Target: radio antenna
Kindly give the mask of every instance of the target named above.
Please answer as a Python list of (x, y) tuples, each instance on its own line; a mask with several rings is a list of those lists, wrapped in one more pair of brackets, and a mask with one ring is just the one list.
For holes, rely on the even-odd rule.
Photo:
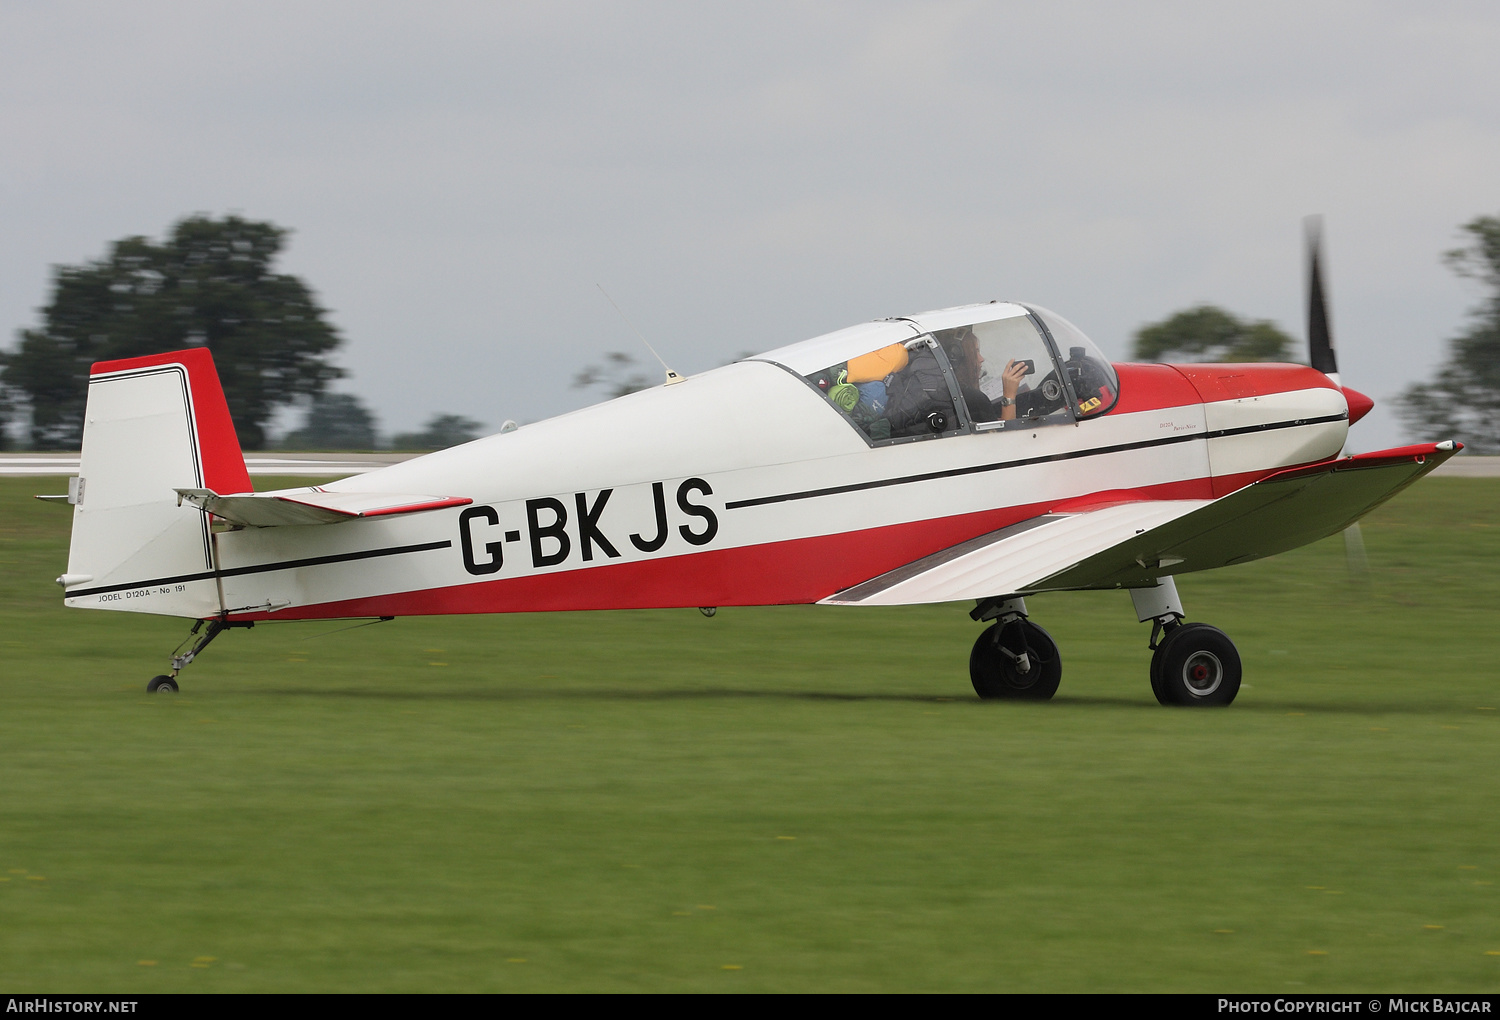
[(684, 381), (684, 377), (672, 370), (618, 306), (601, 285), (596, 282), (596, 286), (626, 323), (632, 330), (665, 370), (665, 380), (664, 385), (670, 385)]

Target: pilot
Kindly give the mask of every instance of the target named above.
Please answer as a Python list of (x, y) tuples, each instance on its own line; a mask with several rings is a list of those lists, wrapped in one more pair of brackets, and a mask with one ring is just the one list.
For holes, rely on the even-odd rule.
[(1026, 363), (1008, 360), (1000, 378), (1003, 393), (997, 406), (981, 389), (980, 382), (983, 377), (984, 358), (980, 350), (977, 337), (972, 328), (964, 327), (955, 336), (942, 343), (952, 365), (971, 416), (976, 421), (1013, 420), (1016, 416), (1016, 398), (1027, 371)]

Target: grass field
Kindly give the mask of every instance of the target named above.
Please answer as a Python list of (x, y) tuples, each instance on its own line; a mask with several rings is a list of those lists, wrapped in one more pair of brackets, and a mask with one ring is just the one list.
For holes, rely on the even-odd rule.
[(0, 478), (0, 990), (37, 991), (972, 990), (1019, 991), (1500, 991), (1500, 638), (1500, 479), (1426, 479), (1365, 522), (1373, 585), (1352, 586), (1338, 539), (1257, 564), (1179, 579), (1189, 616), (1224, 627), (1240, 646), (1247, 680), (1236, 705), (1218, 712), (1159, 708), (1147, 686), (1147, 633), (1120, 592), (1030, 599), (1065, 655), (1063, 688), (1048, 705), (981, 703), (971, 695), (965, 661), (977, 630), (962, 605), (861, 611), (804, 607), (520, 616), (410, 619), (330, 635), (339, 624), (284, 624), (228, 633), (186, 671), (180, 696), (143, 693), (187, 628), (173, 619), (66, 610), (51, 579), (65, 567), (68, 513), (26, 498), (63, 482)]

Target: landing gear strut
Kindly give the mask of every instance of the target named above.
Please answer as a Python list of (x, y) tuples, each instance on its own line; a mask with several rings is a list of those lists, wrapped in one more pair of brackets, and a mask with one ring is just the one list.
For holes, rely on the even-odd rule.
[[(254, 621), (241, 622), (228, 620), (221, 616), (208, 621), (200, 620), (196, 621), (191, 631), (171, 657), (171, 674), (158, 675), (149, 681), (146, 689), (148, 693), (166, 692), (175, 693), (180, 690), (176, 679), (180, 672), (222, 632), (232, 628), (250, 628), (254, 626)], [(188, 651), (182, 653), (181, 649), (200, 633), (206, 621), (209, 627), (192, 645)]]
[(1234, 644), (1223, 631), (1204, 623), (1183, 623), (1182, 607), (1172, 577), (1163, 577), (1152, 588), (1130, 589), (1140, 622), (1152, 621), (1153, 628), (1149, 646), (1153, 651), (1150, 673), (1151, 687), (1159, 703), (1168, 706), (1227, 706), (1235, 699), (1241, 684), (1242, 664)]
[(970, 615), (977, 620), (996, 620), (994, 624), (980, 635), (973, 647), (970, 658), (971, 681), (978, 696), (983, 699), (1045, 700), (1052, 699), (1060, 683), (1062, 668), (1057, 645), (1046, 631), (1027, 619), (1024, 600), (1018, 597), (1004, 600), (982, 600)]

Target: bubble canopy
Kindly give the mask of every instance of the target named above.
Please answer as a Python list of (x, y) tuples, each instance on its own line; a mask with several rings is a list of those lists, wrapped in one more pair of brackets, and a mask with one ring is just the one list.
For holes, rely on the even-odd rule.
[(1118, 376), (1112, 364), (1082, 330), (1061, 315), (1033, 304), (1029, 309), (1045, 328), (1058, 356), (1062, 360), (1068, 381), (1082, 417), (1090, 417), (1108, 411), (1118, 399), (1119, 389)]
[[(1033, 421), (1042, 418), (1058, 423), (1106, 413), (1118, 398), (1118, 377), (1108, 359), (1080, 329), (1059, 314), (1038, 306), (1009, 302), (991, 302), (944, 309), (862, 324), (762, 354), (753, 359), (775, 362), (813, 381), (825, 392), (840, 381), (839, 373), (873, 352), (891, 346), (928, 342), (945, 348), (945, 366), (955, 372), (955, 384), (970, 394), (968, 414), (944, 418), (949, 429), (966, 420), (981, 428), (1002, 413), (984, 405), (1003, 396), (1001, 376), (1011, 361), (1026, 361), (1036, 383), (1045, 385), (1050, 395), (1044, 402), (1034, 395), (1023, 401)], [(1031, 383), (1020, 388), (1029, 392)]]

